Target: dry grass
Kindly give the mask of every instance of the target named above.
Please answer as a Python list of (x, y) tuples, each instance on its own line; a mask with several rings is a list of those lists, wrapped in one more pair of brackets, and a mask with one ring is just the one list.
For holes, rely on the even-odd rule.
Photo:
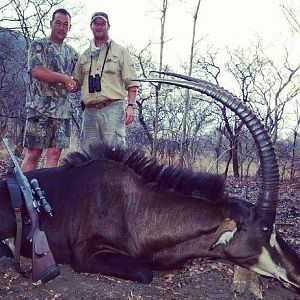
[[(207, 155), (199, 158), (192, 164), (192, 168), (194, 171), (207, 172), (217, 174), (222, 174), (225, 172), (226, 162), (220, 160), (217, 168), (217, 163), (213, 155)], [(78, 136), (74, 132), (71, 137), (70, 148), (64, 149), (61, 156), (61, 161), (68, 153), (79, 150), (79, 145)], [(254, 177), (257, 171), (257, 163), (252, 163), (249, 170), (248, 174), (246, 174), (246, 169), (248, 164), (247, 160), (243, 165), (243, 174), (239, 175)], [(166, 165), (179, 166), (179, 158), (177, 154), (173, 157), (168, 157), (163, 159), (159, 159), (160, 162)], [(3, 144), (0, 142), (0, 160), (5, 161), (8, 166), (9, 164), (9, 156)], [(281, 178), (290, 178), (290, 169), (286, 168), (280, 167), (280, 172)], [(45, 161), (44, 152), (39, 163), (39, 168), (43, 167), (44, 161)], [(228, 176), (233, 176), (232, 165), (229, 166)], [(16, 146), (13, 141), (10, 141), (10, 146), (14, 152)], [(300, 171), (296, 169), (295, 176), (300, 178)], [(24, 157), (24, 150), (22, 154), (18, 160), (21, 161)], [(185, 161), (185, 167), (187, 164)]]
[[(223, 174), (225, 171), (226, 166), (226, 162), (224, 161), (219, 161), (218, 166), (216, 161), (212, 154), (207, 156), (202, 156), (198, 158), (197, 159), (193, 164), (192, 162), (192, 169), (195, 171), (203, 172), (207, 172), (217, 174)], [(257, 164), (253, 163), (250, 166), (248, 174), (244, 174), (246, 173), (246, 169), (248, 165), (248, 164), (247, 160), (243, 165), (243, 176), (248, 176), (253, 177), (256, 175), (257, 169)], [(174, 158), (170, 159), (168, 158), (160, 159), (160, 162), (166, 164), (170, 164), (174, 166), (178, 166), (179, 164), (179, 157), (177, 154)], [(228, 173), (228, 176), (233, 176), (233, 174), (232, 165), (230, 165)], [(188, 165), (186, 161), (185, 162), (185, 166), (187, 166)]]

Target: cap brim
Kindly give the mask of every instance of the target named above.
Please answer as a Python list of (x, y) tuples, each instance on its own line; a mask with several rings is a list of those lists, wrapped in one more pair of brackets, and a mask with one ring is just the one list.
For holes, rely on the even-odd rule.
[(91, 19), (91, 24), (95, 19), (100, 18), (107, 22), (108, 24), (108, 20), (103, 16), (96, 16)]

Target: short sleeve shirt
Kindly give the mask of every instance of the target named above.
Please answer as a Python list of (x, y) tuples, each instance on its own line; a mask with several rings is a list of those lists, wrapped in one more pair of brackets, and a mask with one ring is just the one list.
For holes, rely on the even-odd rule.
[(69, 95), (66, 91), (62, 83), (50, 83), (44, 82), (32, 77), (30, 74), (31, 69), (37, 67), (45, 67), (55, 72), (71, 76), (78, 58), (78, 54), (72, 47), (65, 43), (59, 44), (54, 43), (48, 38), (44, 38), (42, 39), (34, 40), (31, 44), (28, 53), (28, 70), (30, 78), (30, 85), (26, 103), (27, 117), (45, 116), (62, 119), (70, 119), (72, 115), (72, 107)]
[[(128, 88), (132, 86), (139, 86), (138, 82), (132, 80), (137, 79), (137, 77), (133, 62), (130, 56), (129, 52), (126, 48), (111, 40), (110, 40), (95, 51), (95, 48), (90, 47), (83, 52), (76, 64), (73, 76), (79, 83), (81, 90), (81, 101), (85, 103), (96, 102), (100, 102), (105, 99), (122, 100), (126, 98)], [(99, 92), (89, 93), (88, 84), (89, 73), (95, 77), (96, 74), (99, 74), (101, 78), (101, 91)]]

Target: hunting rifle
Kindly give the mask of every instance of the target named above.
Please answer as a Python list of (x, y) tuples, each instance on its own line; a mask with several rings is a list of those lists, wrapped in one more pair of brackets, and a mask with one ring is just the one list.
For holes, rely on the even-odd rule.
[(45, 283), (59, 275), (60, 272), (58, 267), (55, 262), (54, 258), (49, 247), (46, 235), (44, 231), (40, 229), (38, 212), (37, 211), (38, 207), (35, 200), (31, 186), (27, 178), (23, 173), (9, 145), (7, 138), (3, 138), (3, 142), (13, 162), (15, 175), (18, 185), (23, 195), (25, 202), (28, 214), (31, 221), (31, 230), (26, 239), (32, 243), (32, 280), (36, 282), (40, 280)]

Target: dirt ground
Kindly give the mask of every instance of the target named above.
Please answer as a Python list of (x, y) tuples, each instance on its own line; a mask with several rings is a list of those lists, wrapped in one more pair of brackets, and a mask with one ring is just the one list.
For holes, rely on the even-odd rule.
[[(55, 299), (59, 300), (68, 299), (111, 299), (144, 300), (151, 299), (155, 300), (208, 299), (216, 300), (239, 299), (253, 299), (249, 296), (240, 296), (235, 294), (231, 287), (233, 276), (233, 266), (229, 264), (205, 259), (196, 259), (185, 264), (182, 269), (162, 272), (154, 272), (154, 281), (148, 285), (141, 284), (96, 274), (76, 273), (67, 265), (59, 265), (62, 274), (47, 284), (34, 284), (30, 278), (23, 278), (12, 269), (0, 267), (0, 299), (14, 300), (19, 299)], [(299, 198), (300, 184), (283, 183), (281, 187), (277, 217), (277, 230), (285, 238), (300, 255), (300, 233)], [(300, 296), (282, 286), (277, 280), (260, 277), (263, 288), (263, 300), (275, 300), (279, 299), (290, 300), (300, 299)], [(228, 188), (232, 194), (238, 195), (244, 198), (255, 199), (257, 190), (253, 181), (241, 181), (230, 179), (228, 183)], [(0, 175), (5, 173), (6, 169), (5, 164), (0, 162)], [(30, 265), (30, 261), (22, 259), (23, 266)]]

